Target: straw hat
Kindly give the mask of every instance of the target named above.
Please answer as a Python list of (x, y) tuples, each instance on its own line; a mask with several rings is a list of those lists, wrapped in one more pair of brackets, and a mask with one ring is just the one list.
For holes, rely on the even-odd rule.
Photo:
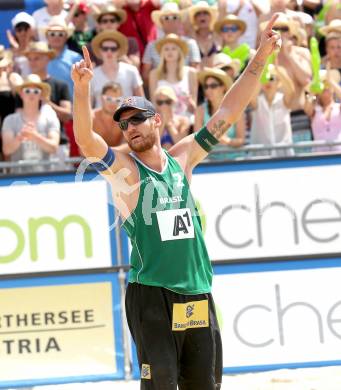
[(18, 85), (15, 89), (18, 93), (22, 91), (23, 88), (30, 87), (34, 87), (38, 88), (42, 90), (42, 97), (46, 99), (50, 96), (51, 92), (51, 88), (49, 84), (44, 82), (43, 83), (41, 79), (38, 75), (34, 74), (30, 74)]
[(341, 31), (339, 32), (332, 32), (328, 33), (325, 37), (325, 42), (326, 42), (332, 39), (340, 39), (341, 37)]
[(218, 53), (213, 56), (213, 67), (221, 69), (221, 68), (228, 67), (232, 68), (234, 73), (234, 76), (238, 75), (239, 72), (241, 67), (241, 63), (239, 59), (233, 59), (228, 55), (224, 53)]
[(329, 72), (330, 76), (331, 80), (338, 84), (340, 83), (340, 74), (338, 70), (336, 69), (331, 69), (328, 71), (325, 69), (323, 69), (319, 71), (320, 78), (322, 82), (328, 81), (327, 80), (327, 72)]
[(214, 25), (214, 31), (219, 34), (221, 31), (222, 26), (226, 25), (227, 24), (237, 25), (243, 35), (246, 29), (246, 24), (243, 20), (239, 19), (236, 15), (232, 14), (228, 14), (230, 15), (226, 15), (223, 19), (217, 21)]
[(91, 44), (92, 49), (97, 58), (102, 58), (100, 47), (103, 41), (109, 41), (107, 40), (115, 41), (119, 46), (118, 55), (119, 57), (127, 54), (128, 50), (128, 41), (126, 37), (121, 33), (117, 31), (113, 30), (105, 30), (98, 34), (92, 39)]
[(48, 55), (48, 56), (50, 59), (51, 60), (56, 57), (56, 52), (53, 50), (49, 48), (47, 43), (42, 41), (37, 41), (39, 42), (31, 42), (28, 47), (23, 53), (24, 56), (28, 56), (30, 54), (35, 53)]
[(0, 66), (1, 68), (6, 67), (12, 63), (12, 52), (8, 50), (5, 50), (5, 47), (2, 45), (0, 45)]
[(334, 19), (326, 26), (320, 28), (319, 30), (320, 34), (324, 36), (332, 32), (336, 32), (341, 33), (341, 20), (339, 19)]
[(156, 10), (151, 13), (151, 17), (153, 22), (155, 23), (157, 27), (162, 28), (161, 18), (164, 16), (171, 15), (176, 15), (180, 17), (182, 19), (183, 15), (179, 8), (178, 4), (174, 2), (167, 2), (162, 6), (161, 10)]
[(189, 49), (187, 43), (178, 36), (178, 35), (171, 33), (160, 39), (156, 42), (155, 47), (158, 53), (160, 54), (163, 46), (168, 43), (173, 43), (180, 47), (185, 57), (187, 54)]
[(154, 97), (160, 94), (164, 95), (171, 99), (174, 102), (178, 101), (177, 100), (177, 98), (175, 92), (173, 88), (169, 86), (160, 86), (155, 90), (154, 95)]
[(47, 26), (46, 26), (41, 29), (44, 32), (45, 36), (48, 31), (57, 31), (64, 30), (67, 34), (68, 38), (69, 37), (73, 34), (74, 30), (73, 28), (69, 27), (66, 23), (64, 18), (58, 15), (54, 16), (53, 16)]
[(127, 14), (125, 10), (117, 8), (116, 6), (112, 4), (109, 4), (101, 8), (99, 13), (94, 14), (94, 17), (97, 22), (103, 15), (109, 14), (118, 16), (120, 19), (120, 24), (124, 23), (125, 22), (127, 18)]
[(233, 81), (223, 70), (215, 68), (204, 67), (204, 69), (203, 70), (198, 72), (198, 79), (201, 84), (205, 84), (204, 83), (207, 77), (213, 77), (221, 81), (228, 90), (233, 84)]
[(205, 11), (208, 12), (211, 16), (211, 28), (213, 31), (213, 26), (217, 19), (218, 15), (218, 11), (216, 7), (211, 6), (210, 7), (206, 1), (199, 1), (198, 3), (188, 8), (187, 12), (188, 12), (190, 22), (194, 27), (195, 25), (195, 15), (199, 12)]

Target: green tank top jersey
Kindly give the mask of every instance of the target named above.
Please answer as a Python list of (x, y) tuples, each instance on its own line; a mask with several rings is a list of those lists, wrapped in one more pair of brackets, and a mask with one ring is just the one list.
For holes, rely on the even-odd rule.
[(199, 294), (211, 292), (212, 274), (212, 268), (204, 241), (200, 219), (185, 175), (178, 162), (165, 151), (167, 162), (162, 172), (158, 172), (146, 166), (136, 156), (132, 155), (136, 162), (140, 177), (140, 191), (137, 206), (123, 225), (130, 238), (132, 246), (129, 282), (135, 282), (147, 285), (163, 287), (181, 294)]

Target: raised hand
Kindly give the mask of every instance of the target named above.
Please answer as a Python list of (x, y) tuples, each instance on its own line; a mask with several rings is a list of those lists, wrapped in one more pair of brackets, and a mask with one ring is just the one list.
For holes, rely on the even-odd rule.
[(258, 49), (263, 55), (267, 57), (271, 55), (274, 51), (279, 50), (281, 47), (282, 42), (281, 39), (280, 34), (275, 31), (272, 29), (275, 22), (279, 16), (279, 13), (275, 13), (271, 18), (261, 35), (260, 44)]
[(88, 86), (91, 79), (92, 79), (93, 75), (93, 68), (92, 64), (88, 50), (85, 45), (82, 47), (83, 55), (84, 59), (80, 61), (74, 64), (73, 64), (71, 72), (71, 77), (74, 83), (75, 87), (80, 86), (78, 87)]

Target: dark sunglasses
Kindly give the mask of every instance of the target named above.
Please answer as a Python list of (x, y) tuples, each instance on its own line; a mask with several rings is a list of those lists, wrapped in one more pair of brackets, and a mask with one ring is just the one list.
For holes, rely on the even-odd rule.
[(49, 31), (45, 34), (49, 37), (57, 37), (61, 38), (66, 36), (66, 32), (62, 31)]
[(289, 31), (289, 27), (283, 26), (281, 27), (273, 27), (273, 30), (279, 32), (287, 32)]
[(200, 11), (196, 13), (195, 16), (195, 17), (199, 16), (210, 15), (208, 11)]
[(139, 125), (144, 122), (149, 118), (154, 116), (154, 114), (150, 114), (138, 113), (127, 119), (121, 120), (118, 123), (119, 127), (122, 131), (126, 131), (128, 128), (130, 123), (135, 126)]
[(163, 16), (162, 19), (163, 20), (170, 21), (174, 21), (179, 20), (179, 17), (176, 15), (165, 15), (167, 16)]
[(215, 89), (222, 86), (222, 84), (218, 83), (212, 83), (210, 84), (206, 84), (203, 86), (204, 90), (211, 89)]
[(105, 52), (109, 52), (110, 51), (114, 53), (114, 52), (118, 51), (119, 47), (117, 46), (113, 47), (115, 46), (101, 46), (101, 50)]
[(77, 12), (75, 12), (74, 15), (74, 17), (79, 17), (81, 15), (85, 15), (85, 12), (81, 11)]
[(19, 23), (19, 24), (15, 26), (15, 32), (19, 32), (26, 31), (31, 27), (26, 23)]
[(233, 25), (229, 26), (225, 25), (226, 26), (222, 26), (221, 31), (222, 32), (226, 33), (227, 32), (235, 32), (239, 31), (239, 27), (237, 25)]
[(166, 105), (172, 105), (172, 103), (173, 103), (171, 99), (167, 99), (163, 100), (159, 99), (161, 100), (156, 100), (156, 104), (159, 106)]
[(101, 19), (99, 22), (100, 24), (113, 23), (118, 23), (122, 20), (119, 18), (110, 18), (105, 19)]
[(276, 81), (276, 77), (272, 76), (270, 76), (269, 81), (271, 82)]

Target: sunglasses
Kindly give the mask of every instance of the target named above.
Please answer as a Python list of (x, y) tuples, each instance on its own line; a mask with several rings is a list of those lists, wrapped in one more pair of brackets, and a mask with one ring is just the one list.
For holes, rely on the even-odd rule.
[(126, 131), (128, 128), (130, 123), (135, 126), (139, 125), (146, 121), (149, 118), (154, 116), (154, 114), (150, 114), (138, 113), (127, 119), (121, 120), (118, 123), (119, 127), (122, 131)]
[(102, 19), (98, 22), (101, 24), (114, 23), (118, 23), (122, 20), (119, 18), (110, 18), (105, 19)]
[(235, 32), (239, 31), (239, 27), (237, 25), (233, 25), (229, 26), (225, 25), (226, 26), (222, 26), (221, 31), (221, 32), (225, 33), (228, 32)]
[(195, 16), (195, 17), (199, 16), (210, 15), (208, 11), (200, 11), (196, 13)]
[(15, 32), (19, 32), (26, 31), (31, 27), (29, 25), (25, 23), (26, 24), (20, 24), (15, 27)]
[(269, 81), (272, 82), (277, 80), (276, 77), (272, 76), (270, 76)]
[(49, 37), (57, 37), (61, 38), (66, 36), (67, 35), (65, 31), (48, 31), (46, 35)]
[(162, 20), (169, 21), (174, 21), (179, 20), (179, 17), (176, 15), (165, 15), (167, 16), (163, 16), (162, 19)]
[(289, 27), (284, 26), (282, 27), (273, 27), (273, 30), (279, 32), (287, 32), (289, 31)]
[(75, 17), (79, 17), (81, 15), (85, 15), (86, 13), (82, 11), (81, 11), (74, 13), (73, 17), (74, 16)]
[(31, 94), (38, 95), (42, 92), (41, 91), (39, 88), (23, 88), (23, 92), (26, 94)]
[(161, 100), (156, 100), (156, 104), (159, 106), (166, 105), (170, 105), (168, 106), (172, 105), (173, 101), (171, 99), (167, 99), (163, 100), (159, 99)]
[(118, 51), (119, 47), (117, 46), (101, 46), (101, 50), (104, 52), (109, 52), (109, 51), (113, 53), (117, 51)]
[(204, 90), (213, 89), (215, 89), (222, 86), (222, 84), (218, 83), (212, 83), (210, 84), (206, 84), (203, 86)]
[(121, 101), (121, 99), (106, 95), (102, 95), (103, 99), (108, 103), (114, 103), (119, 104)]

